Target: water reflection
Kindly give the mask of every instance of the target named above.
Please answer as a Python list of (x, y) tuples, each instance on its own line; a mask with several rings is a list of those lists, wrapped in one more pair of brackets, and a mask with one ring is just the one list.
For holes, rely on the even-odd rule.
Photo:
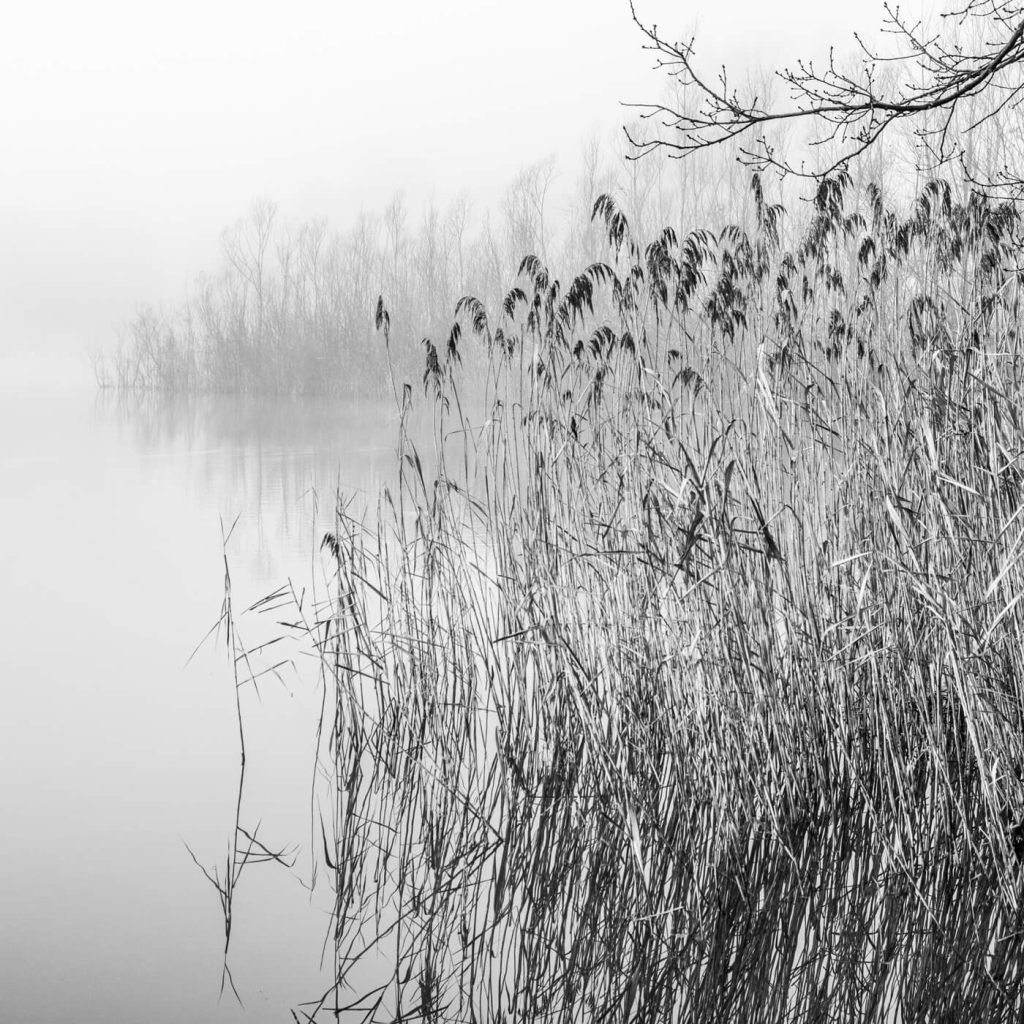
[(184, 460), (188, 484), (201, 504), (231, 520), (241, 515), (246, 555), (258, 576), (272, 586), (282, 581), (273, 575), (290, 555), (308, 560), (320, 526), (331, 518), (336, 490), (356, 499), (357, 506), (369, 504), (393, 471), (397, 416), (394, 409), (381, 402), (346, 402), (316, 398), (261, 398), (230, 396), (168, 396), (145, 394), (123, 396), (101, 395), (97, 402), (97, 416), (116, 424), (119, 437), (134, 448), (141, 459), (178, 458)]
[[(355, 496), (373, 495), (394, 467), (395, 413), (385, 405), (288, 400), (95, 396), (91, 390), (10, 388), (0, 404), (0, 523), (2, 527), (0, 609), (5, 710), (0, 719), (0, 770), (5, 840), (0, 852), (0, 984), (5, 1019), (48, 1021), (286, 1020), (297, 999), (321, 988), (319, 964), (328, 910), (307, 892), (309, 843), (299, 850), (295, 873), (256, 867), (244, 877), (235, 905), (232, 968), (247, 1007), (218, 997), (223, 927), (215, 894), (188, 857), (185, 840), (205, 865), (223, 864), (235, 810), (238, 757), (234, 685), (224, 647), (207, 646), (183, 669), (196, 644), (218, 617), (223, 587), (221, 524), (239, 520), (229, 548), (235, 592), (242, 607), (291, 577), (300, 589), (315, 580), (319, 534), (333, 514), (335, 487)], [(242, 700), (262, 704), (253, 719), (245, 823), (271, 845), (307, 835), (318, 681), (285, 671)], [(244, 641), (254, 643), (253, 624), (243, 624)]]

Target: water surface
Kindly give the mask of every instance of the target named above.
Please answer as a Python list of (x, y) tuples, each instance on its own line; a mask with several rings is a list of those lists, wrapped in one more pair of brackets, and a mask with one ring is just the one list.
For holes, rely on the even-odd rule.
[[(329, 892), (309, 893), (309, 792), (318, 691), (316, 673), (287, 667), (243, 697), (253, 709), (243, 819), (269, 846), (286, 848), (297, 859), (294, 873), (262, 864), (248, 867), (236, 892), (230, 961), (245, 1009), (228, 994), (219, 999), (224, 930), (217, 893), (193, 864), (186, 843), (205, 866), (223, 871), (233, 827), (239, 759), (231, 663), (222, 643), (209, 642), (186, 667), (190, 654), (219, 616), (224, 580), (222, 529), (237, 520), (228, 548), (236, 609), (291, 578), (298, 592), (323, 577), (316, 546), (331, 517), (336, 487), (354, 496), (374, 494), (394, 462), (395, 415), (388, 406), (320, 400), (166, 399), (146, 395), (120, 403), (85, 386), (22, 384), (9, 378), (0, 385), (0, 580), (0, 673), (5, 703), (0, 719), (0, 805), (4, 824), (0, 860), (0, 985), (4, 1019), (46, 1022), (289, 1020), (288, 1008), (328, 986), (319, 959), (329, 920)], [(274, 625), (242, 619), (243, 640)]]

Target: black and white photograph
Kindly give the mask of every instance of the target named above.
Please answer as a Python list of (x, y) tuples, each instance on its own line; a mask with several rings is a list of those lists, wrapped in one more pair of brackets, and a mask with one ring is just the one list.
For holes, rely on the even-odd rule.
[(991, 0), (849, 3), (645, 0), (183, 0), (176, 4), (56, 0), (5, 9), (0, 37), (0, 1023), (29, 1024), (1020, 1024), (1024, 1002), (1024, 2)]

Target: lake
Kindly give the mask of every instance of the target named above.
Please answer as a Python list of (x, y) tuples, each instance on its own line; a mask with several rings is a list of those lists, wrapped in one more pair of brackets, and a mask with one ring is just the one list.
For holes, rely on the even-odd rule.
[[(269, 847), (286, 851), (295, 868), (250, 863), (235, 892), (229, 962), (244, 1010), (228, 989), (220, 996), (224, 925), (218, 894), (193, 861), (223, 875), (233, 829), (240, 759), (232, 668), (222, 635), (191, 654), (219, 617), (224, 587), (223, 530), (238, 520), (227, 547), (236, 612), (290, 579), (298, 591), (323, 578), (318, 542), (332, 520), (336, 488), (358, 498), (375, 494), (394, 462), (396, 419), (393, 406), (303, 399), (112, 397), (81, 384), (22, 383), (8, 375), (0, 388), (0, 517), (6, 542), (0, 547), (3, 713), (0, 717), (0, 799), (4, 823), (0, 862), (0, 981), (5, 1019), (48, 1022), (289, 1020), (289, 1008), (318, 995), (329, 985), (331, 961), (320, 971), (332, 897), (324, 881), (310, 894), (310, 793), (320, 692), (316, 672), (297, 662), (246, 691), (248, 759), (242, 821)], [(250, 645), (275, 623), (240, 619), (241, 638)]]

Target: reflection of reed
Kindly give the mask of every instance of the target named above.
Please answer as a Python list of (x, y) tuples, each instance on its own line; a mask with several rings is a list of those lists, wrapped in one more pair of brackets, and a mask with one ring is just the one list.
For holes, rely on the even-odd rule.
[(115, 423), (141, 456), (176, 455), (186, 459), (189, 483), (198, 489), (202, 502), (224, 516), (240, 515), (258, 538), (258, 551), (270, 555), (285, 542), (308, 543), (313, 531), (312, 515), (320, 495), (332, 495), (340, 485), (348, 493), (376, 494), (386, 481), (383, 474), (392, 464), (394, 407), (382, 402), (345, 402), (272, 396), (192, 396), (146, 392), (106, 392), (97, 397), (96, 416)]

